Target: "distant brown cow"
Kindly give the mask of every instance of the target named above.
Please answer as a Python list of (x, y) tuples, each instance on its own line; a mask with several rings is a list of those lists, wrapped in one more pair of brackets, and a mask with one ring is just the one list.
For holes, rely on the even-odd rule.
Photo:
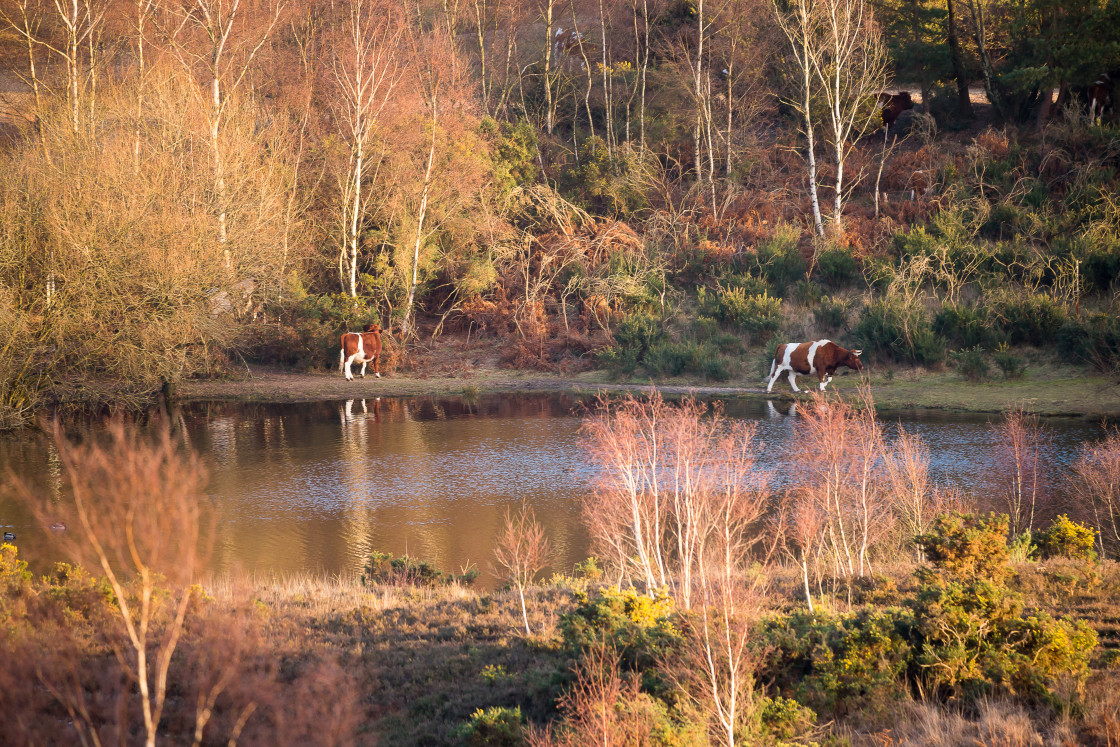
[(881, 114), (883, 126), (889, 129), (899, 117), (904, 110), (908, 110), (913, 108), (913, 103), (910, 91), (901, 91), (896, 94), (884, 92), (879, 94), (878, 99), (881, 109)]
[(771, 368), (766, 392), (771, 392), (774, 384), (783, 371), (789, 371), (788, 378), (794, 392), (800, 392), (796, 383), (796, 375), (818, 375), (820, 391), (824, 391), (837, 369), (842, 366), (858, 371), (863, 370), (862, 362), (858, 359), (863, 350), (847, 350), (828, 340), (820, 340), (806, 343), (785, 343), (777, 346)]
[(1109, 73), (1103, 73), (1091, 86), (1088, 93), (1090, 121), (1094, 124), (1099, 124), (1103, 116), (1105, 109), (1111, 107), (1112, 103), (1113, 82)]
[(374, 372), (376, 377), (380, 377), (379, 366), (379, 357), (382, 350), (381, 329), (378, 324), (369, 324), (362, 333), (345, 333), (341, 336), (340, 369), (344, 374), (347, 380), (352, 381), (351, 365), (358, 362), (362, 364), (361, 375), (364, 379), (367, 365), (371, 360), (374, 364)]

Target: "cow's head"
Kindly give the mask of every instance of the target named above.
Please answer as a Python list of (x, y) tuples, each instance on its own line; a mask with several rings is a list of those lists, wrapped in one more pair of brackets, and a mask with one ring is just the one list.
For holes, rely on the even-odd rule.
[(858, 372), (864, 368), (859, 356), (864, 352), (861, 350), (850, 350), (841, 363), (851, 369)]
[(365, 333), (380, 333), (381, 329), (378, 323), (371, 323), (366, 326), (364, 330)]

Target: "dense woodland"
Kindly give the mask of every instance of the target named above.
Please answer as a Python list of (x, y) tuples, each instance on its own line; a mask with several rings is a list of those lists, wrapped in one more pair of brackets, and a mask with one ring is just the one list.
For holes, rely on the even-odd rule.
[[(321, 369), (334, 365), (337, 334), (375, 320), (388, 330), (388, 365), (408, 371), (448, 335), (499, 341), (503, 365), (567, 372), (599, 366), (623, 374), (756, 377), (741, 361), (780, 331), (793, 337), (832, 335), (900, 363), (936, 366), (961, 359), (969, 376), (996, 363), (1013, 374), (1022, 366), (1013, 349), (1026, 345), (1109, 370), (1120, 352), (1114, 294), (1119, 263), (1115, 108), (1089, 112), (1089, 89), (1120, 64), (1120, 6), (1111, 1), (890, 0), (617, 2), (514, 0), (292, 2), (116, 0), (5, 0), (2, 18), (4, 162), (0, 172), (0, 324), (10, 332), (0, 353), (4, 422), (18, 423), (41, 402), (128, 404), (166, 381), (225, 372), (245, 360)], [(884, 132), (878, 95), (909, 89), (917, 106)]]

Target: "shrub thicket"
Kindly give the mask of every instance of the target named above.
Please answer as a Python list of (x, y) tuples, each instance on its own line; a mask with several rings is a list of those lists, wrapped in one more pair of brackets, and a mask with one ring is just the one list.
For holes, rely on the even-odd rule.
[(863, 348), (889, 359), (926, 365), (934, 365), (943, 361), (945, 356), (944, 344), (934, 332), (923, 311), (918, 308), (907, 308), (897, 301), (877, 300), (863, 308), (853, 333), (860, 342)]
[(1032, 539), (1036, 543), (1039, 556), (1043, 558), (1063, 557), (1078, 560), (1096, 560), (1095, 546), (1097, 539), (1097, 532), (1093, 528), (1071, 520), (1067, 515), (1063, 514), (1056, 517), (1047, 529), (1034, 533)]
[(480, 575), (477, 568), (471, 567), (458, 574), (444, 572), (428, 561), (415, 559), (407, 555), (397, 557), (389, 553), (374, 551), (370, 556), (361, 575), (362, 583), (368, 585), (419, 586), (437, 586), (455, 584), (472, 585)]

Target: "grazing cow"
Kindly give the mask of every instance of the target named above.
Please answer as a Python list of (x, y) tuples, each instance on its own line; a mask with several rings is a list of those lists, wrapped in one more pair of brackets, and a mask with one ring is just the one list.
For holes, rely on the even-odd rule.
[(1088, 94), (1090, 120), (1095, 125), (1099, 125), (1106, 109), (1111, 107), (1112, 103), (1113, 83), (1109, 73), (1104, 73), (1090, 86)]
[(824, 391), (838, 367), (844, 366), (856, 371), (863, 370), (862, 362), (858, 359), (863, 350), (847, 350), (828, 340), (819, 340), (814, 342), (781, 344), (777, 346), (771, 368), (767, 388), (768, 394), (782, 371), (789, 371), (788, 378), (794, 392), (800, 392), (796, 383), (796, 376), (817, 374), (820, 390)]
[(896, 94), (883, 92), (878, 95), (878, 101), (881, 108), (881, 114), (883, 126), (888, 129), (894, 124), (904, 110), (914, 109), (910, 91), (901, 91)]
[(345, 333), (341, 336), (340, 369), (348, 381), (352, 381), (351, 365), (358, 362), (362, 363), (361, 376), (365, 377), (367, 365), (371, 360), (374, 364), (375, 377), (380, 378), (379, 365), (379, 357), (382, 350), (381, 330), (378, 324), (369, 324), (362, 333)]

